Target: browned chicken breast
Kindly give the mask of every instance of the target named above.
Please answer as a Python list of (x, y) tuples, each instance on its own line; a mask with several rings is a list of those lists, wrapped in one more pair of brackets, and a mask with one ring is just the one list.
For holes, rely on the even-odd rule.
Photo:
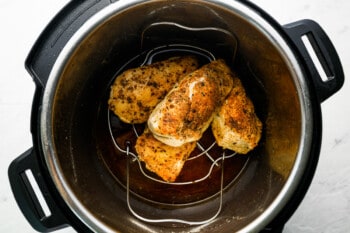
[(212, 120), (216, 107), (221, 105), (225, 98), (229, 93), (232, 87), (233, 82), (232, 77), (232, 73), (230, 69), (223, 60), (218, 60), (212, 62), (189, 74), (185, 77), (176, 85), (156, 107), (152, 112), (148, 121), (148, 126), (155, 138), (168, 145), (173, 146), (180, 146), (186, 143), (196, 141), (200, 139), (203, 133), (209, 126)]
[(240, 80), (236, 76), (233, 80), (233, 87), (229, 95), (222, 105), (214, 115), (214, 118), (212, 124), (212, 131), (217, 141), (218, 145), (226, 149), (229, 149), (241, 154), (245, 154), (247, 153), (256, 147), (261, 137), (262, 128), (262, 124), (255, 113), (253, 104), (246, 94), (243, 86)]
[(182, 57), (175, 57), (162, 61), (140, 67), (127, 70), (118, 76), (111, 87), (110, 97), (108, 103), (111, 110), (123, 121), (127, 123), (142, 123), (146, 122), (151, 112), (154, 108), (165, 96), (168, 92), (182, 77), (198, 68), (198, 62), (196, 58), (192, 56), (184, 56)]
[(152, 133), (146, 128), (143, 134), (137, 139), (135, 147), (137, 153), (141, 161), (145, 162), (146, 168), (151, 171), (155, 173), (164, 180), (170, 182), (174, 182), (181, 171), (184, 164), (188, 157), (194, 149), (196, 145), (196, 142), (188, 143), (185, 144), (180, 147), (172, 147), (165, 144), (161, 142), (154, 138)]

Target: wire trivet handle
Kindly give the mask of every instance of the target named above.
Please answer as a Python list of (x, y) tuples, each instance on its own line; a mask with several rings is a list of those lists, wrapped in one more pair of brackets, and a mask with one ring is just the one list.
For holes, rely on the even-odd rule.
[(184, 219), (178, 218), (153, 218), (155, 219), (145, 217), (135, 211), (130, 202), (130, 196), (129, 171), (129, 167), (130, 159), (129, 158), (130, 154), (133, 158), (132, 153), (130, 153), (130, 151), (129, 144), (127, 144), (126, 150), (126, 154), (128, 158), (127, 161), (127, 178), (126, 183), (127, 205), (129, 209), (129, 210), (132, 214), (133, 215), (140, 220), (150, 223), (178, 223), (190, 225), (199, 225), (206, 224), (214, 220), (220, 213), (222, 208), (223, 198), (223, 194), (224, 166), (223, 166), (225, 156), (224, 152), (221, 159), (223, 160), (222, 164), (221, 175), (221, 180), (219, 196), (219, 201), (218, 206), (216, 211), (211, 217), (204, 219), (195, 221), (191, 220)]

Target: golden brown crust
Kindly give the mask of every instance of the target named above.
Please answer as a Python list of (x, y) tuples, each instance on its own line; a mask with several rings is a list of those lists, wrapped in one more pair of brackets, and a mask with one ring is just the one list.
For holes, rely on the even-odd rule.
[(214, 116), (212, 124), (212, 131), (219, 146), (235, 151), (241, 154), (246, 154), (257, 146), (261, 136), (262, 124), (258, 117), (256, 116), (252, 102), (247, 96), (241, 81), (236, 76), (233, 80), (233, 87), (229, 95), (223, 104), (218, 110)]
[(209, 126), (212, 120), (213, 114), (217, 106), (220, 106), (232, 87), (232, 73), (223, 60), (216, 60), (189, 74), (180, 81), (155, 108), (151, 114), (148, 121), (148, 126), (157, 139), (171, 146), (180, 146), (186, 143), (196, 141), (200, 139), (203, 133)]
[(185, 56), (181, 57), (175, 57), (148, 65), (127, 70), (118, 76), (111, 87), (110, 96), (108, 101), (109, 107), (121, 120), (127, 123), (142, 123), (146, 122), (151, 112), (154, 108), (165, 96), (168, 92), (182, 77), (198, 68), (198, 62), (196, 58), (192, 56)]
[(151, 132), (146, 128), (143, 134), (138, 138), (136, 143), (135, 148), (141, 161), (145, 162), (146, 168), (151, 171), (155, 173), (164, 180), (170, 182), (174, 182), (180, 173), (185, 162), (189, 156), (196, 146), (195, 142), (185, 144), (180, 147), (172, 147), (165, 144), (161, 142), (154, 138)]

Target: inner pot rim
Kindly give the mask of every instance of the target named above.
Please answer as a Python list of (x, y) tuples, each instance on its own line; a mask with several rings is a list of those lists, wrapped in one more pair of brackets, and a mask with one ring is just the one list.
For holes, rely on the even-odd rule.
[[(135, 4), (143, 3), (148, 1), (142, 0), (134, 0), (132, 1), (118, 1), (103, 9), (86, 22), (73, 36), (62, 50), (53, 67), (43, 94), (42, 109), (40, 116), (40, 131), (42, 139), (42, 145), (44, 157), (50, 175), (58, 191), (72, 212), (85, 224), (91, 229), (95, 231), (114, 232), (108, 225), (98, 219), (82, 204), (74, 193), (64, 175), (60, 164), (57, 158), (55, 146), (53, 138), (52, 119), (53, 102), (59, 79), (70, 57), (82, 41), (100, 25), (107, 21), (116, 14), (131, 7)], [(258, 217), (243, 229), (247, 232), (262, 228), (270, 222), (280, 211), (290, 198), (298, 185), (302, 176), (309, 156), (312, 138), (313, 122), (310, 95), (304, 77), (303, 73), (294, 54), (279, 32), (257, 12), (239, 2), (234, 1), (228, 2), (224, 0), (214, 1), (210, 4), (216, 4), (238, 13), (252, 24), (272, 42), (277, 48), (290, 70), (296, 88), (300, 104), (301, 114), (301, 134), (299, 148), (293, 168), (284, 186), (276, 198), (266, 210)]]

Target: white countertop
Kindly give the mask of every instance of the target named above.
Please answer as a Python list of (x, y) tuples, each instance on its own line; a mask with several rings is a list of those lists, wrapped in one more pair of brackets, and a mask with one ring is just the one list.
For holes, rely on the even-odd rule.
[[(0, 85), (0, 132), (1, 136), (0, 145), (0, 184), (0, 232), (14, 233), (21, 232), (34, 232), (21, 213), (14, 200), (9, 184), (7, 173), (8, 166), (12, 160), (32, 146), (30, 130), (30, 118), (32, 101), (34, 90), (34, 84), (24, 67), (24, 61), (31, 47), (40, 33), (57, 12), (66, 4), (67, 0), (32, 0), (28, 1), (0, 1), (0, 26), (1, 30), (0, 57), (1, 70)], [(318, 167), (311, 185), (305, 198), (295, 213), (285, 226), (284, 233), (304, 232), (311, 233), (327, 232), (342, 233), (350, 232), (350, 119), (350, 85), (347, 79), (342, 89), (322, 104), (323, 120), (323, 135), (321, 152)], [(342, 0), (326, 0), (322, 1), (312, 0), (279, 1), (273, 0), (255, 0), (254, 2), (266, 11), (283, 25), (288, 23), (307, 18), (312, 19), (319, 23), (327, 33), (333, 42), (342, 61), (346, 78), (350, 71), (350, 1)], [(73, 228), (67, 228), (57, 232), (74, 232)]]

